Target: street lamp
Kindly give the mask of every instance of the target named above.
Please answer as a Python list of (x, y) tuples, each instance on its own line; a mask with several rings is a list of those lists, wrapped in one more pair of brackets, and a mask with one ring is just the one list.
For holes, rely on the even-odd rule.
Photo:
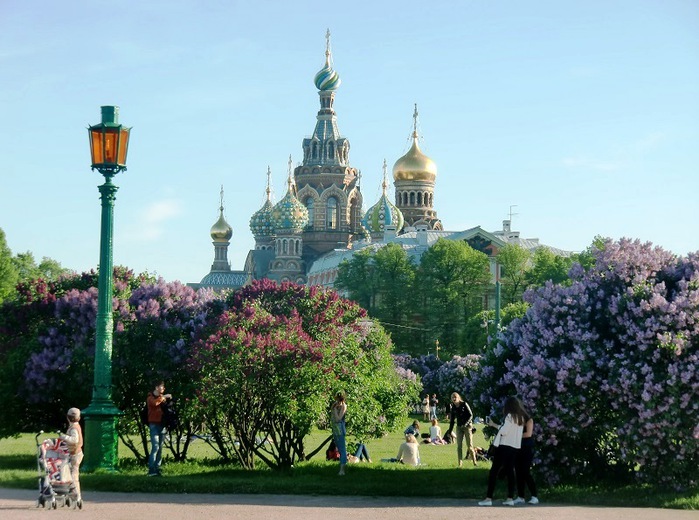
[(112, 355), (113, 309), (112, 299), (113, 287), (113, 269), (112, 248), (114, 200), (118, 187), (111, 183), (112, 177), (121, 171), (126, 170), (126, 159), (130, 129), (118, 124), (119, 106), (101, 106), (102, 122), (89, 128), (92, 170), (98, 170), (105, 178), (105, 183), (98, 188), (101, 194), (101, 224), (98, 293), (98, 309), (96, 321), (96, 336), (92, 400), (89, 407), (82, 411), (86, 421), (84, 470), (91, 471), (99, 468), (114, 471), (117, 461), (117, 451), (118, 439), (116, 431), (116, 418), (121, 414), (112, 401)]

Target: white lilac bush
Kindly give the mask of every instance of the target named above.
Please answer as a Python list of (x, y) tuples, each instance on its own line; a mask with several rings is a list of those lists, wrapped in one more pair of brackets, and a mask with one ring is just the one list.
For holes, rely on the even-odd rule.
[(482, 404), (493, 412), (499, 411), (503, 394), (517, 392), (535, 417), (539, 474), (552, 483), (573, 475), (635, 475), (639, 480), (681, 488), (696, 487), (699, 481), (699, 440), (693, 434), (699, 422), (699, 252), (681, 258), (649, 244), (624, 239), (617, 242), (607, 240), (594, 250), (595, 263), (587, 270), (576, 264), (571, 270), (571, 286), (548, 285), (524, 295), (531, 307), (524, 317), (515, 321), (501, 334), (497, 345), (484, 357), (482, 371), (473, 378)]

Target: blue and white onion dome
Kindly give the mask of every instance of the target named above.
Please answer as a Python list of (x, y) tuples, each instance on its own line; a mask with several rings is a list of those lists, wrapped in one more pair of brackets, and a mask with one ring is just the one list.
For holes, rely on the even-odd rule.
[(296, 197), (293, 193), (291, 179), (289, 179), (289, 188), (285, 196), (273, 207), (271, 217), (272, 224), (277, 234), (284, 231), (290, 232), (301, 231), (308, 225), (309, 219), (308, 210)]
[(326, 37), (326, 59), (324, 67), (315, 75), (314, 82), (317, 89), (321, 91), (332, 91), (336, 90), (340, 87), (341, 81), (339, 75), (332, 67), (332, 57), (330, 49), (330, 34), (328, 30)]
[(381, 233), (389, 226), (394, 226), (397, 232), (403, 228), (404, 222), (404, 218), (402, 212), (393, 204), (389, 200), (385, 193), (384, 193), (375, 205), (368, 209), (362, 221), (363, 226), (371, 233)]
[(403, 228), (404, 222), (404, 218), (402, 213), (389, 199), (387, 195), (386, 162), (385, 159), (383, 167), (384, 173), (382, 188), (382, 194), (378, 202), (367, 210), (362, 221), (362, 225), (371, 233), (381, 233), (389, 226), (394, 226), (397, 233)]

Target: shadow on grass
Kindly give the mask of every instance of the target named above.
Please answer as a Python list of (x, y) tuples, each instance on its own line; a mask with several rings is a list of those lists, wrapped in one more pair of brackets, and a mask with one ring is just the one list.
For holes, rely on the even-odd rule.
[(37, 468), (37, 459), (35, 456), (20, 454), (12, 454), (10, 455), (0, 455), (0, 469), (5, 470), (25, 470), (29, 468)]

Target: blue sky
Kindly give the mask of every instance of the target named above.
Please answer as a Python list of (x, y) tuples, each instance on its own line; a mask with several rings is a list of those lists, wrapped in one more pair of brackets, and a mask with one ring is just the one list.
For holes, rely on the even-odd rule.
[(263, 202), (267, 166), (271, 166), (276, 201), (284, 195), (288, 156), (300, 162), (302, 139), (312, 133), (319, 104), (312, 77), (323, 66), (326, 28), (331, 29), (334, 64), (342, 79), (335, 104), (340, 132), (351, 141), (350, 163), (361, 170), (365, 209), (379, 198), (383, 158), (391, 165), (408, 150), (414, 102), (419, 104), (421, 147), (439, 166), (434, 205), (446, 229), (459, 230), (477, 226), (498, 230), (514, 204), (513, 228), (558, 248), (582, 251), (596, 235), (639, 238), (680, 254), (699, 250), (699, 2), (694, 0), (476, 1), (446, 2), (387, 1), (323, 2), (293, 1), (92, 1), (4, 0), (0, 7), (0, 223), (12, 252), (32, 251), (37, 259), (46, 255), (79, 272), (97, 266), (99, 254), (99, 173), (90, 171), (86, 126), (100, 122), (100, 105), (120, 105), (122, 123), (133, 127), (127, 172), (116, 176), (114, 263), (156, 273), (168, 280), (198, 281), (208, 272), (214, 257), (208, 230), (217, 219), (220, 184), (225, 188), (225, 216), (235, 230), (228, 256), (234, 269), (242, 269), (247, 251), (255, 245), (247, 221)]

